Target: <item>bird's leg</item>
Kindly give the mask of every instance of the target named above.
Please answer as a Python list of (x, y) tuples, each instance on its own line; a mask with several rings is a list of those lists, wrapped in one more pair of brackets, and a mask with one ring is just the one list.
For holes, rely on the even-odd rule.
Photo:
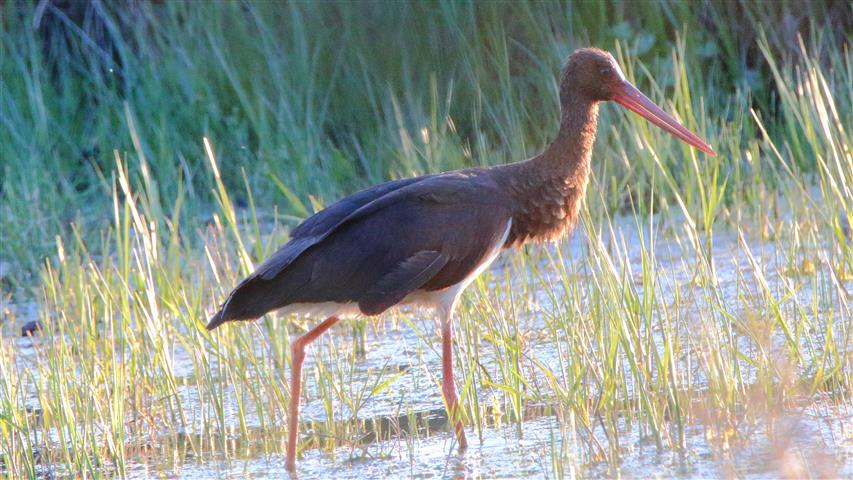
[(301, 389), (301, 377), (302, 365), (305, 358), (305, 348), (322, 334), (338, 322), (338, 318), (333, 316), (328, 318), (308, 332), (294, 340), (291, 345), (291, 383), (289, 404), (288, 435), (286, 470), (293, 471), (295, 468), (297, 441), (299, 408)]
[(454, 429), (459, 443), (459, 448), (460, 452), (467, 449), (467, 441), (459, 407), (459, 403), (454, 383), (452, 345), (452, 309), (448, 309), (441, 313), (442, 361), (442, 391), (448, 412), (450, 422), (454, 425)]

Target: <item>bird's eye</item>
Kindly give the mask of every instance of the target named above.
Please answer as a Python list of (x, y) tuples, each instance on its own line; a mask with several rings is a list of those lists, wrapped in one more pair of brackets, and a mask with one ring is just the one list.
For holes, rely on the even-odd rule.
[(604, 77), (607, 77), (611, 75), (613, 71), (612, 68), (608, 67), (604, 67), (600, 69), (600, 75)]

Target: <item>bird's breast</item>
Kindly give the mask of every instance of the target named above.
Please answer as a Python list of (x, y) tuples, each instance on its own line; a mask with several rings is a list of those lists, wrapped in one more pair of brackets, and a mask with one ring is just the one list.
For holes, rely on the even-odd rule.
[(507, 246), (518, 245), (531, 241), (551, 241), (560, 238), (576, 225), (578, 218), (582, 199), (586, 189), (586, 180), (574, 185), (570, 180), (558, 179), (541, 182), (536, 185), (523, 185), (517, 188), (514, 196), (516, 200), (516, 209), (513, 215), (512, 229), (507, 242)]

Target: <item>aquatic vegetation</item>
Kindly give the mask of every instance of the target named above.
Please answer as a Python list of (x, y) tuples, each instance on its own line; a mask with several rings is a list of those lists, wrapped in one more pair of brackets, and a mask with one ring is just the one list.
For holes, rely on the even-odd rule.
[[(686, 476), (840, 476), (852, 474), (853, 262), (853, 63), (848, 42), (832, 35), (851, 26), (835, 3), (812, 2), (809, 22), (839, 22), (800, 37), (766, 29), (765, 19), (785, 14), (748, 5), (741, 24), (727, 25), (725, 6), (706, 6), (704, 20), (678, 3), (655, 2), (665, 19), (638, 11), (601, 12), (594, 3), (496, 6), (447, 3), (424, 6), (369, 5), (377, 24), (348, 4), (292, 4), (280, 12), (265, 4), (236, 3), (196, 10), (171, 2), (161, 9), (142, 5), (128, 34), (116, 47), (122, 75), (70, 55), (48, 63), (31, 15), (19, 26), (7, 1), (0, 59), (4, 88), (0, 89), (0, 299), (0, 476), (278, 476), (284, 464), (289, 340), (312, 323), (270, 314), (256, 324), (210, 333), (203, 329), (208, 316), (238, 279), (285, 240), (294, 223), (338, 196), (386, 178), (522, 158), (546, 144), (557, 107), (554, 72), (573, 47), (593, 43), (612, 49), (632, 80), (714, 145), (720, 155), (705, 159), (638, 119), (602, 110), (591, 187), (578, 232), (561, 242), (505, 255), (468, 290), (459, 309), (456, 373), (473, 449), (456, 458), (439, 393), (437, 328), (430, 317), (411, 310), (340, 326), (317, 342), (306, 363), (300, 476), (453, 475), (596, 476), (642, 472)], [(20, 339), (21, 324), (38, 318), (43, 332)], [(737, 48), (746, 28), (751, 29), (751, 61)]]

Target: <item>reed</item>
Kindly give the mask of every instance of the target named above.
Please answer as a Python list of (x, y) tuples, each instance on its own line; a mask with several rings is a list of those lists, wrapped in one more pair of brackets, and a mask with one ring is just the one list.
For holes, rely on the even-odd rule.
[[(594, 173), (580, 228), (563, 242), (508, 254), (468, 290), (458, 311), (457, 371), (465, 418), (484, 448), (472, 476), (500, 473), (588, 476), (623, 474), (647, 464), (643, 451), (679, 459), (682, 470), (738, 476), (751, 467), (740, 453), (756, 443), (766, 444), (776, 473), (844, 474), (845, 436), (789, 445), (790, 425), (823, 411), (830, 430), (849, 427), (853, 335), (850, 293), (853, 288), (853, 60), (843, 31), (850, 28), (849, 5), (824, 2), (742, 5), (740, 20), (730, 25), (730, 4), (703, 3), (701, 16), (685, 4), (660, 0), (600, 8), (598, 4), (384, 3), (216, 3), (203, 10), (172, 2), (119, 11), (99, 5), (112, 39), (109, 51), (85, 30), (74, 31), (71, 50), (56, 54), (32, 27), (38, 16), (11, 1), (3, 5), (0, 106), (0, 245), (2, 316), (0, 351), (0, 478), (239, 474), (259, 460), (272, 471), (282, 463), (290, 339), (310, 326), (309, 321), (275, 315), (210, 333), (203, 328), (208, 315), (237, 281), (282, 243), (295, 223), (345, 193), (389, 178), (520, 159), (540, 149), (554, 132), (558, 64), (573, 47), (591, 43), (612, 49), (630, 79), (715, 146), (720, 156), (706, 159), (632, 116), (604, 107), (594, 157)], [(406, 311), (336, 329), (316, 344), (305, 367), (305, 469), (378, 469), (398, 475), (447, 474), (450, 435), (441, 418), (436, 327), (428, 315)], [(811, 24), (810, 35), (790, 38), (767, 25), (786, 13)], [(35, 338), (14, 339), (28, 304), (44, 328)], [(525, 439), (512, 456), (494, 446), (500, 438)], [(744, 34), (755, 41), (742, 52)]]

